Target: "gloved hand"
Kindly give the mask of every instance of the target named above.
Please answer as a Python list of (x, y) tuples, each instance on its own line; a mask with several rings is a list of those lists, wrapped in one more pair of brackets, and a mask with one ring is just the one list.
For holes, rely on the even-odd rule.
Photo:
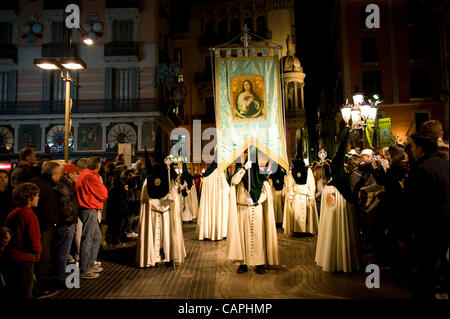
[(247, 170), (251, 168), (252, 164), (252, 162), (251, 161), (247, 161), (247, 162), (244, 166), (245, 169)]
[(247, 200), (247, 205), (250, 206), (254, 205), (254, 203), (251, 197), (248, 197)]

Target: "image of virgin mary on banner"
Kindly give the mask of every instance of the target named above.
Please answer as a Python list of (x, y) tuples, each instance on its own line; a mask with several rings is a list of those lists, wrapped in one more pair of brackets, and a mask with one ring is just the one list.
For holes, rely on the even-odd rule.
[(288, 165), (283, 113), (281, 99), (279, 66), (277, 57), (232, 57), (222, 58), (216, 56), (215, 72), (216, 118), (218, 137), (218, 170), (224, 169), (236, 160), (250, 145), (255, 146), (288, 171)]

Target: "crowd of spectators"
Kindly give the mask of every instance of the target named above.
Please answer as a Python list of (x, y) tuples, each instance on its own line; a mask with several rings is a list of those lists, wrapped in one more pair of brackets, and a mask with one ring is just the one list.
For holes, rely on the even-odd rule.
[(116, 249), (131, 237), (136, 237), (138, 231), (140, 190), (145, 179), (145, 175), (142, 161), (136, 161), (136, 167), (126, 167), (122, 155), (110, 162), (101, 161), (99, 157), (81, 158), (67, 164), (52, 160), (48, 154), (41, 154), (38, 159), (33, 149), (26, 147), (19, 153), (19, 161), (12, 171), (0, 170), (0, 291), (2, 296), (9, 298), (41, 299), (53, 296), (62, 289), (67, 289), (67, 264), (72, 263), (79, 267), (81, 279), (97, 279), (103, 270), (98, 259), (99, 249)]

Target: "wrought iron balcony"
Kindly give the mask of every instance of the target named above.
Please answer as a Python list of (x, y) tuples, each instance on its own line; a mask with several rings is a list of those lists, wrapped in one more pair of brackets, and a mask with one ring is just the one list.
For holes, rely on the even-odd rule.
[(42, 57), (53, 57), (51, 58), (60, 57), (68, 57), (66, 56), (74, 57), (78, 57), (78, 48), (77, 44), (73, 43), (71, 44), (70, 55), (68, 55), (68, 44), (62, 43), (48, 43), (42, 45)]
[(138, 56), (139, 54), (139, 43), (137, 42), (113, 42), (109, 43), (106, 43), (104, 47), (104, 56)]
[[(101, 113), (124, 112), (161, 112), (165, 111), (161, 107), (157, 99), (141, 99), (119, 100), (114, 99), (112, 100), (74, 100), (72, 110), (73, 113)], [(65, 108), (65, 100), (59, 101), (41, 101), (7, 102), (0, 103), (0, 115), (14, 115), (37, 114), (64, 114)]]
[(11, 59), (15, 61), (17, 61), (17, 49), (16, 45), (7, 43), (3, 43), (1, 44), (0, 45), (0, 59)]

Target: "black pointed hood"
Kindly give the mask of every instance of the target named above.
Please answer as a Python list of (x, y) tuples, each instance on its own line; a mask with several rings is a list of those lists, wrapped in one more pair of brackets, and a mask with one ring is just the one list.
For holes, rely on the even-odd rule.
[(307, 178), (307, 169), (308, 169), (304, 161), (303, 154), (303, 147), (302, 138), (300, 138), (298, 142), (297, 148), (296, 159), (292, 161), (293, 166), (292, 171), (292, 175), (296, 184), (297, 184), (301, 185), (306, 184)]
[[(250, 171), (250, 182), (251, 184), (250, 195), (254, 203), (255, 203), (259, 200), (263, 186), (264, 181), (267, 181), (267, 175), (260, 173), (258, 161), (258, 149), (253, 147), (252, 151), (256, 153), (255, 160), (252, 164)], [(248, 179), (249, 171), (247, 171), (242, 179), (243, 185), (248, 192)], [(250, 160), (253, 157), (249, 157)]]
[(169, 184), (167, 172), (167, 168), (163, 161), (159, 158), (155, 156), (155, 162), (152, 168), (151, 173), (149, 177), (147, 177), (147, 191), (150, 198), (155, 199), (159, 199), (167, 195), (169, 191)]
[(328, 184), (336, 187), (343, 197), (349, 202), (354, 202), (354, 199), (351, 190), (349, 179), (345, 172), (344, 166), (346, 157), (348, 140), (349, 140), (349, 131), (348, 128), (335, 156), (334, 157), (330, 166), (332, 180)]
[(214, 161), (210, 165), (205, 171), (202, 176), (205, 177), (206, 177), (213, 173), (217, 167), (217, 152), (216, 150), (214, 157)]
[(147, 150), (145, 146), (144, 149), (145, 153), (144, 157), (145, 171), (146, 178), (148, 178), (151, 174), (152, 168), (152, 164)]
[(268, 177), (272, 180), (272, 184), (276, 191), (279, 191), (283, 189), (284, 185), (284, 178), (286, 175), (286, 171), (280, 166), (282, 165), (278, 165), (278, 167), (275, 173), (272, 174)]
[(188, 183), (187, 184), (188, 189), (192, 189), (191, 188), (193, 184), (193, 177), (189, 172), (187, 166), (187, 164), (183, 162), (182, 165), (182, 173), (180, 179), (180, 181), (183, 186), (184, 182)]

